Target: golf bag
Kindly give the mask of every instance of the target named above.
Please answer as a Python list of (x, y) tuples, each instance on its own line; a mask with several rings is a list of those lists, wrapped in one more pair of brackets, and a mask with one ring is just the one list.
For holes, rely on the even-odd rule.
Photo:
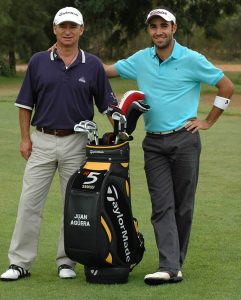
[(129, 273), (135, 265), (141, 261), (145, 250), (144, 245), (144, 239), (142, 235), (138, 230), (137, 221), (132, 214), (129, 172), (129, 142), (127, 141), (112, 145), (103, 145), (100, 140), (100, 145), (87, 144), (87, 160), (85, 164), (71, 176), (67, 186), (64, 213), (64, 228), (65, 250), (68, 257), (77, 262), (85, 266), (85, 271), (86, 281), (96, 283), (124, 283), (128, 281)]

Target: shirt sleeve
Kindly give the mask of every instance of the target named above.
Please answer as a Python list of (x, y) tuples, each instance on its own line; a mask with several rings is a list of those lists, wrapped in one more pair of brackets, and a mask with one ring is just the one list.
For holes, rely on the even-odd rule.
[(104, 69), (101, 63), (99, 63), (98, 68), (96, 75), (96, 82), (93, 95), (95, 100), (95, 103), (100, 113), (101, 113), (105, 112), (110, 105), (117, 105), (117, 100), (113, 91), (110, 85), (110, 83), (107, 77)]
[(34, 95), (31, 77), (31, 70), (32, 64), (31, 60), (30, 60), (25, 76), (21, 87), (15, 103), (16, 106), (21, 108), (25, 108), (31, 110), (34, 108)]
[(134, 54), (126, 59), (119, 60), (115, 63), (114, 67), (115, 66), (117, 72), (122, 79), (129, 79), (136, 80), (137, 76), (137, 71), (136, 66), (138, 58), (137, 54), (138, 52)]
[(221, 80), (224, 75), (224, 74), (221, 70), (216, 67), (202, 55), (201, 54), (197, 54), (195, 61), (194, 59), (195, 65), (193, 65), (192, 69), (194, 73), (194, 78), (198, 81), (209, 84), (209, 85), (214, 86)]

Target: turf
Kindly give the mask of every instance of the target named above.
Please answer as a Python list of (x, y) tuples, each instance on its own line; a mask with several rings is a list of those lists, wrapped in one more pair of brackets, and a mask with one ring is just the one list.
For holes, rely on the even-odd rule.
[[(170, 299), (193, 300), (198, 299), (239, 300), (241, 293), (241, 277), (240, 273), (241, 263), (241, 236), (240, 232), (241, 220), (241, 186), (240, 182), (241, 174), (240, 161), (241, 146), (240, 131), (241, 113), (238, 109), (232, 113), (225, 113), (214, 127), (207, 131), (202, 131), (202, 149), (200, 175), (196, 198), (196, 202), (193, 226), (188, 254), (183, 270), (184, 282), (174, 285), (167, 285), (152, 287), (145, 285), (143, 281), (144, 274), (156, 270), (158, 259), (150, 218), (151, 208), (143, 168), (143, 156), (141, 145), (144, 136), (142, 119), (134, 133), (134, 139), (131, 143), (131, 158), (130, 171), (132, 187), (132, 200), (133, 212), (139, 221), (139, 227), (145, 238), (146, 251), (143, 261), (130, 274), (128, 283), (123, 285), (97, 285), (86, 283), (82, 266), (77, 264), (77, 278), (73, 280), (61, 280), (57, 277), (55, 260), (61, 215), (61, 203), (59, 192), (58, 175), (55, 178), (46, 203), (40, 237), (38, 256), (31, 270), (32, 277), (14, 282), (0, 282), (0, 298), (4, 300), (13, 299), (114, 299)], [(15, 221), (25, 162), (20, 156), (18, 147), (20, 139), (18, 124), (18, 112), (13, 103), (13, 99), (5, 97), (0, 90), (0, 97), (6, 101), (0, 101), (0, 134), (1, 138), (0, 157), (0, 229), (0, 273), (8, 267), (7, 253)], [(116, 94), (121, 94), (127, 90), (136, 87), (130, 82), (123, 83), (116, 80), (112, 83)], [(96, 112), (96, 121), (99, 125), (100, 134), (111, 128), (105, 118)], [(209, 108), (201, 103), (200, 110), (200, 117), (205, 118)]]

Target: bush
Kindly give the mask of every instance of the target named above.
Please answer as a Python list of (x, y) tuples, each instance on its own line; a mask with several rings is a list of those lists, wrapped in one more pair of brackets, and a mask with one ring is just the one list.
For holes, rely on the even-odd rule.
[(4, 76), (9, 77), (15, 76), (15, 70), (11, 69), (9, 65), (3, 57), (0, 57), (0, 76)]

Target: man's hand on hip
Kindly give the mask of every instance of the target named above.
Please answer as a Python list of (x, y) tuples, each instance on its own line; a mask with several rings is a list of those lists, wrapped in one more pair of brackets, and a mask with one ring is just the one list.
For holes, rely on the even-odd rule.
[(206, 130), (210, 128), (211, 126), (211, 125), (207, 120), (203, 120), (196, 119), (192, 120), (188, 121), (188, 122), (185, 127), (188, 130), (186, 131), (191, 131), (193, 133), (197, 132), (199, 129)]

